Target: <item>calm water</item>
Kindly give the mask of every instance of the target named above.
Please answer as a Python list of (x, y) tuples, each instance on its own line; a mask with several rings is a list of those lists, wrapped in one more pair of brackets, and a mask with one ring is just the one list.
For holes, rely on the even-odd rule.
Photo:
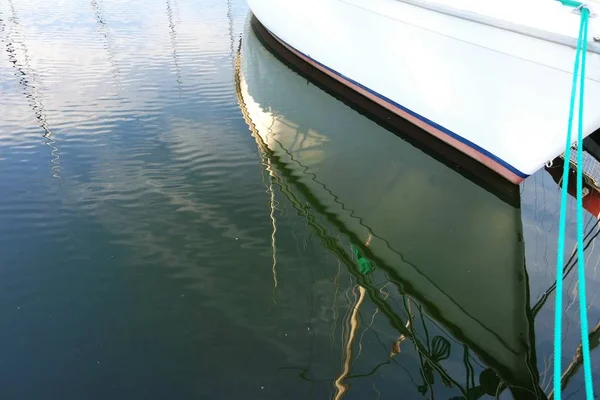
[[(256, 399), (521, 398), (549, 396), (552, 384), (553, 294), (559, 189), (547, 172), (541, 171), (521, 185), (521, 206), (512, 206), (355, 112), (291, 71), (268, 52), (250, 29), (248, 8), (243, 0), (71, 1), (3, 0), (0, 5), (0, 399), (80, 399), (247, 398)], [(570, 272), (565, 283), (565, 396), (583, 398), (582, 371), (574, 357), (580, 340), (576, 276)], [(590, 330), (599, 323), (596, 236), (600, 230), (587, 214), (587, 266)], [(569, 250), (573, 247), (574, 225), (571, 218)], [(597, 373), (600, 359), (594, 351), (592, 362)]]

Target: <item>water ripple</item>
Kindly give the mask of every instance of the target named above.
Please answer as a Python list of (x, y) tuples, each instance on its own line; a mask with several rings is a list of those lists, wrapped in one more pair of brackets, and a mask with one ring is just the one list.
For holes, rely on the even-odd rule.
[[(420, 305), (404, 311), (400, 286), (392, 290), (392, 278), (378, 270), (370, 283), (355, 275), (349, 236), (330, 220), (340, 205), (334, 202), (317, 211), (294, 185), (318, 183), (298, 168), (285, 177), (273, 168), (251, 135), (237, 100), (235, 69), (236, 54), (249, 12), (244, 0), (60, 0), (7, 0), (0, 2), (0, 342), (2, 346), (1, 399), (56, 398), (66, 399), (97, 398), (131, 399), (176, 398), (331, 398), (342, 365), (351, 366), (352, 382), (347, 397), (364, 398), (405, 393), (418, 398), (415, 380), (422, 378), (421, 352), (402, 342), (397, 319), (409, 318)], [(532, 244), (526, 257), (540, 261), (530, 268), (538, 279), (533, 294), (537, 298), (553, 277), (546, 267), (553, 264), (551, 218), (536, 212), (537, 198), (543, 195), (551, 212), (557, 207), (557, 193), (548, 178), (524, 187), (525, 234)], [(463, 345), (433, 319), (425, 316), (421, 324), (459, 349), (444, 367), (454, 375), (463, 374)], [(328, 97), (331, 110), (319, 110), (324, 116), (357, 122), (370, 130), (374, 125)], [(330, 148), (328, 161), (335, 167), (336, 158), (362, 146), (347, 142)], [(358, 338), (358, 350), (352, 364), (346, 356), (350, 336)], [(409, 153), (433, 171), (444, 167), (418, 153)], [(465, 357), (479, 373), (486, 366), (473, 354)], [(451, 389), (439, 382), (439, 397), (451, 398)], [(408, 221), (426, 218), (410, 210), (403, 210)], [(541, 356), (548, 357), (545, 335), (541, 335)], [(379, 303), (364, 299), (362, 285), (368, 286), (369, 299), (383, 298)], [(390, 344), (403, 348), (392, 361)], [(394, 155), (386, 165), (392, 170), (400, 165)], [(326, 168), (319, 177), (336, 175), (335, 168)], [(283, 155), (279, 163), (292, 165), (294, 160)], [(545, 312), (539, 326), (549, 331)], [(577, 319), (569, 318), (570, 330), (576, 331)], [(329, 131), (324, 130), (319, 140), (327, 143)], [(304, 80), (296, 80), (298, 88), (308, 88)], [(414, 243), (431, 251), (431, 243)], [(577, 345), (568, 334), (570, 351)], [(317, 96), (327, 96), (311, 85)], [(381, 210), (379, 216), (397, 209)]]

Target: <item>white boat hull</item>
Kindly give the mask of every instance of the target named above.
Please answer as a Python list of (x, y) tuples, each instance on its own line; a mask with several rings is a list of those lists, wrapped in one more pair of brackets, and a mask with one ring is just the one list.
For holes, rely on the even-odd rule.
[[(567, 45), (433, 11), (394, 0), (248, 0), (251, 10), (268, 31), (290, 50), (305, 61), (387, 109), (462, 152), (516, 184), (564, 151), (575, 49)], [(589, 50), (583, 129), (585, 137), (600, 127), (600, 55)], [(577, 30), (578, 16), (565, 9), (565, 24)]]

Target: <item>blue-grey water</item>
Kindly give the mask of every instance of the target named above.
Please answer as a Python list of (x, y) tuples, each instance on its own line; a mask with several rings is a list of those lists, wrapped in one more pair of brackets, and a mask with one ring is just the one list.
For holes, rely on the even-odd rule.
[[(249, 10), (243, 0), (61, 0), (2, 0), (0, 8), (0, 399), (248, 399), (552, 398), (554, 291), (560, 189), (544, 169), (521, 184), (520, 205), (510, 204), (341, 103), (285, 66), (264, 47), (250, 27)], [(564, 398), (584, 398), (583, 375), (576, 349), (580, 343), (577, 270), (569, 268), (565, 284), (563, 367)], [(592, 348), (600, 341), (596, 237), (600, 229), (591, 215), (586, 213), (586, 271)], [(569, 256), (574, 244), (574, 210), (571, 198), (567, 250)], [(595, 375), (600, 369), (598, 350), (591, 350)]]

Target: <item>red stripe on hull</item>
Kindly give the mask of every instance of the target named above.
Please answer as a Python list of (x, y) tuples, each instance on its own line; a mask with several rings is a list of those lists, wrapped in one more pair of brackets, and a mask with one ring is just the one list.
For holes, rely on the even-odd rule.
[(271, 32), (267, 30), (279, 43), (295, 55), (310, 65), (355, 91), (359, 93), (373, 102), (385, 108), (446, 143), (481, 163), (501, 176), (510, 182), (517, 185), (525, 179), (517, 175), (499, 163), (469, 146), (450, 136), (436, 128), (417, 118), (397, 107), (376, 96), (344, 78), (332, 72), (318, 63), (288, 45)]

